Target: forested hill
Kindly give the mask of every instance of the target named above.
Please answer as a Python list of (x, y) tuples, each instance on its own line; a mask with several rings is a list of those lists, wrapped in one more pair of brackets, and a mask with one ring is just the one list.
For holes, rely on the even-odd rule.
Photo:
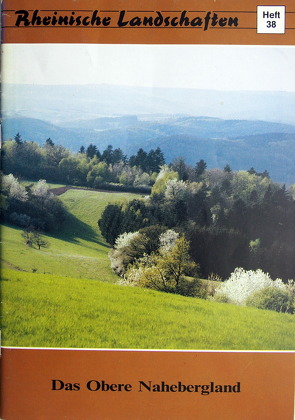
[(99, 150), (105, 149), (110, 143), (115, 148), (120, 148), (127, 155), (135, 154), (139, 148), (148, 149), (154, 149), (160, 147), (166, 158), (167, 164), (177, 157), (182, 156), (188, 164), (193, 164), (201, 158), (205, 160), (209, 168), (222, 168), (229, 162), (233, 170), (247, 170), (252, 167), (261, 172), (266, 169), (274, 181), (290, 184), (294, 183), (295, 175), (295, 125), (263, 121), (237, 120), (227, 120), (216, 118), (174, 115), (148, 115), (144, 116), (127, 115), (119, 116), (95, 118), (90, 120), (76, 120), (59, 122), (58, 125), (46, 121), (30, 118), (5, 116), (3, 126), (3, 139), (13, 138), (17, 132), (21, 133), (23, 139), (34, 141), (42, 145), (49, 136), (56, 143), (75, 151), (79, 150), (82, 145), (86, 146), (91, 143), (95, 144)]
[[(272, 182), (267, 171), (257, 172), (253, 167), (246, 171), (233, 171), (228, 163), (223, 169), (208, 169), (205, 161), (201, 159), (192, 167), (181, 158), (174, 160), (169, 166), (165, 164), (165, 158), (160, 148), (153, 149), (146, 151), (139, 149), (136, 154), (127, 157), (120, 148), (114, 148), (110, 145), (104, 150), (99, 151), (95, 145), (91, 144), (80, 149), (79, 153), (73, 153), (47, 138), (43, 147), (31, 141), (24, 141), (18, 132), (13, 140), (5, 141), (2, 149), (3, 163), (3, 192), (5, 205), (3, 209), (4, 221), (21, 227), (32, 226), (37, 229), (50, 230), (56, 226), (55, 219), (60, 221), (64, 218), (62, 210), (46, 186), (45, 178), (49, 181), (93, 188), (144, 193), (146, 199), (137, 198), (128, 204), (107, 206), (99, 225), (101, 231), (107, 242), (113, 245), (119, 235), (146, 227), (156, 226), (185, 232), (192, 247), (192, 256), (195, 262), (199, 264), (205, 277), (215, 272), (225, 278), (237, 267), (243, 267), (247, 269), (260, 268), (272, 275), (286, 280), (294, 276), (294, 215), (294, 192), (295, 184), (288, 188)], [(17, 178), (38, 181), (24, 187)], [(44, 202), (50, 206), (45, 212)]]

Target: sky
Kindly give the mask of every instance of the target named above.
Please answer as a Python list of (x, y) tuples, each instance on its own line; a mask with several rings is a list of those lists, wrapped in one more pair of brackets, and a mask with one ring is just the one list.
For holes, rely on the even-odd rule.
[(171, 87), (226, 90), (281, 91), (295, 92), (295, 79), (294, 75), (295, 61), (295, 46), (258, 46), (190, 45), (132, 45), (122, 44), (118, 45), (90, 44), (3, 44), (2, 49), (3, 56), (2, 79), (4, 83), (37, 84), (108, 84), (115, 85), (157, 87)]

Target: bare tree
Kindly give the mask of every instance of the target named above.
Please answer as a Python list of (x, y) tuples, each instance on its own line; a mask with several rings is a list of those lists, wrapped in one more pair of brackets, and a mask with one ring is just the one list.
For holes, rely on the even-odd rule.
[(31, 228), (27, 228), (29, 229), (24, 230), (21, 235), (24, 239), (25, 246), (26, 245), (32, 247), (37, 246), (39, 250), (42, 248), (46, 248), (49, 246), (49, 242), (38, 232), (35, 231)]
[(35, 232), (33, 241), (34, 245), (36, 245), (40, 251), (41, 247), (43, 248), (47, 248), (49, 246), (49, 242), (40, 234), (41, 233)]

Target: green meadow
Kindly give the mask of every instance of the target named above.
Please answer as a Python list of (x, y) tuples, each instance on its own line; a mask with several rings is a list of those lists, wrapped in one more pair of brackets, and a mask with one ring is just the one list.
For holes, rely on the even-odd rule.
[(117, 278), (111, 271), (108, 256), (109, 248), (102, 237), (97, 226), (97, 221), (105, 206), (111, 201), (116, 202), (133, 198), (135, 194), (87, 191), (83, 190), (70, 190), (60, 196), (70, 214), (61, 230), (45, 237), (51, 245), (40, 250), (24, 246), (20, 230), (7, 225), (2, 228), (2, 325), (4, 346), (106, 348), (186, 349), (277, 350), (294, 350), (295, 337), (294, 316), (251, 308), (241, 307), (136, 288), (119, 286), (115, 284)]
[(59, 197), (64, 203), (70, 213), (61, 230), (50, 235), (44, 235), (50, 244), (48, 248), (39, 250), (25, 246), (21, 237), (22, 229), (6, 226), (1, 227), (2, 237), (2, 267), (47, 274), (56, 274), (69, 277), (96, 279), (104, 281), (114, 282), (117, 278), (110, 269), (110, 263), (108, 257), (109, 248), (99, 231), (97, 223), (102, 211), (108, 203), (132, 199), (135, 195), (124, 193), (112, 193), (81, 190), (70, 190)]
[(26, 273), (9, 270), (3, 270), (3, 345), (20, 346), (122, 348), (169, 349), (247, 349), (257, 350), (268, 349), (293, 349), (295, 340), (294, 316), (250, 308), (242, 308), (231, 305), (211, 302), (195, 298), (189, 298), (143, 289), (127, 287), (86, 279), (77, 279), (50, 275)]

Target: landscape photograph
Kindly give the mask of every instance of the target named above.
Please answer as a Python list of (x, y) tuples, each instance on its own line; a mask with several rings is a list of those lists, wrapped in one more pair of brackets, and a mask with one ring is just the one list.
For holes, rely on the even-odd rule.
[(273, 46), (157, 45), (5, 44), (3, 50), (2, 114), (1, 265), (2, 345), (8, 347), (26, 347), (173, 350), (255, 350), (294, 351), (295, 335), (295, 120), (294, 47)]

